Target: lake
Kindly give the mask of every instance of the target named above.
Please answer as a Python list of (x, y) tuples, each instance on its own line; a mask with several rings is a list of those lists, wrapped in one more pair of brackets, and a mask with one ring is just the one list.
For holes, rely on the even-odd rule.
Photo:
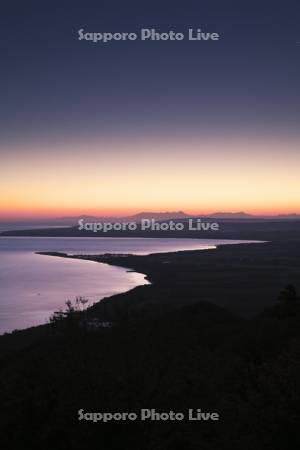
[(242, 241), (194, 239), (98, 238), (78, 238), (0, 237), (0, 334), (17, 329), (21, 329), (47, 322), (51, 314), (56, 310), (64, 307), (67, 300), (75, 300), (76, 296), (82, 296), (88, 299), (90, 305), (106, 297), (117, 293), (124, 292), (137, 286), (147, 283), (143, 274), (129, 272), (125, 269), (91, 261), (67, 259), (34, 254), (38, 251), (58, 251), (74, 254), (128, 253), (143, 254), (184, 250), (207, 249), (212, 249), (219, 244), (234, 244)]

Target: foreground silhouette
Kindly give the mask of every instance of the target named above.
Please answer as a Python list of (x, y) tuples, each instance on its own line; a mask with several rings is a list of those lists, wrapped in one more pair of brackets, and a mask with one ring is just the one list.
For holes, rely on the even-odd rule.
[[(296, 448), (299, 444), (300, 312), (298, 294), (297, 246), (268, 245), (262, 250), (259, 244), (255, 247), (223, 249), (219, 252), (184, 252), (144, 257), (128, 257), (129, 268), (139, 266), (154, 283), (105, 300), (86, 310), (84, 302), (68, 303), (66, 309), (54, 315), (49, 325), (2, 336), (0, 340), (1, 365), (0, 370), (2, 416), (1, 425), (4, 433), (1, 441), (4, 449), (80, 449), (89, 447), (138, 450), (167, 449), (287, 449), (287, 436)], [(137, 412), (143, 408), (153, 408), (158, 411), (186, 412), (190, 408), (218, 412), (221, 420), (194, 422), (188, 421), (164, 422), (148, 421), (96, 423), (78, 420), (78, 410), (97, 412)], [(254, 304), (270, 305), (247, 320), (233, 311), (238, 297), (242, 303), (250, 294)], [(271, 271), (277, 276), (276, 265), (286, 283), (280, 285), (270, 300), (274, 279), (268, 288)], [(230, 310), (204, 300), (209, 297), (229, 306), (230, 292), (237, 292)], [(125, 257), (106, 256), (108, 262), (123, 265)], [(227, 275), (221, 277), (220, 266)], [(268, 268), (276, 253), (275, 263)]]

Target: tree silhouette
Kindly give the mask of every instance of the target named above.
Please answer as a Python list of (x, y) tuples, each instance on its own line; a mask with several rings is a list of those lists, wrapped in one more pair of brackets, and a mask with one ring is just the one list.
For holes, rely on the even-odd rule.
[(290, 284), (289, 283), (280, 293), (278, 299), (281, 302), (285, 304), (289, 304), (297, 302), (299, 299), (299, 297), (297, 295), (296, 289), (294, 285)]

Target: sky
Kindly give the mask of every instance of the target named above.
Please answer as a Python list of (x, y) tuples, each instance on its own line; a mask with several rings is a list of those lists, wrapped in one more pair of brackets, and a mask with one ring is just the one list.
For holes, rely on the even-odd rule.
[[(29, 1), (17, 6), (13, 4), (2, 6), (0, 18), (0, 219), (87, 214), (125, 215), (141, 211), (183, 210), (194, 214), (221, 211), (242, 211), (265, 214), (300, 212), (300, 92), (299, 88), (300, 48), (300, 6), (298, 1), (166, 1), (123, 1), (80, 1)], [(78, 39), (78, 29), (88, 32), (129, 32), (138, 34), (142, 28), (155, 28), (157, 32), (182, 31), (186, 36), (189, 28), (218, 33), (221, 38), (217, 41), (132, 41), (92, 42)]]

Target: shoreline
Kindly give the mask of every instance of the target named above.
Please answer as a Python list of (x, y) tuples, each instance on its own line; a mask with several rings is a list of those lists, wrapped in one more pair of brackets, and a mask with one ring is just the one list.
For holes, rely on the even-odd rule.
[[(265, 307), (272, 306), (276, 301), (277, 295), (284, 285), (290, 282), (298, 283), (298, 276), (294, 274), (300, 252), (300, 241), (295, 242), (269, 241), (261, 241), (234, 244), (218, 245), (212, 249), (187, 250), (161, 253), (151, 253), (147, 255), (122, 254), (78, 255), (70, 255), (57, 252), (39, 252), (51, 256), (64, 257), (74, 259), (90, 260), (122, 268), (142, 274), (151, 285), (138, 286), (132, 290), (142, 291), (146, 289), (155, 291), (165, 289), (174, 294), (174, 304), (178, 303), (178, 296), (180, 296), (180, 304), (187, 304), (196, 301), (205, 301), (225, 308), (242, 317), (250, 318), (261, 312)], [(130, 297), (131, 290), (101, 300), (94, 305), (104, 302), (115, 302), (115, 297), (121, 298)], [(273, 267), (275, 259), (284, 260), (284, 265), (278, 264)], [(263, 302), (260, 296), (259, 289), (264, 293)]]
[[(149, 257), (158, 255), (163, 257), (170, 258), (174, 255), (190, 252), (205, 252), (218, 249), (217, 244), (211, 248), (179, 250), (177, 251), (167, 252), (151, 253), (139, 255), (127, 253), (110, 253), (90, 255), (88, 254), (82, 254), (74, 255), (63, 252), (51, 251), (40, 251), (34, 252), (35, 254), (48, 256), (59, 257), (69, 259), (75, 259), (92, 261), (117, 267), (122, 268), (131, 274), (133, 272), (142, 275), (149, 284), (141, 284), (120, 293), (114, 294), (108, 297), (103, 297), (87, 308), (89, 309), (93, 308), (98, 304), (103, 301), (107, 302), (114, 299), (114, 297), (127, 294), (129, 292), (137, 288), (152, 285), (154, 281), (151, 273), (147, 273), (140, 268), (140, 263), (147, 259)], [(31, 326), (25, 328), (15, 329), (0, 334), (0, 338), (4, 336), (8, 336), (17, 333), (24, 333), (31, 330), (43, 327), (47, 327), (49, 323), (42, 323), (37, 325)], [(219, 244), (219, 246), (234, 245), (237, 246), (250, 244), (246, 241), (233, 244)], [(262, 241), (253, 241), (253, 243), (262, 243)], [(137, 238), (141, 240), (145, 238)]]
[[(219, 247), (227, 245), (232, 246), (239, 246), (266, 243), (270, 241), (244, 241), (246, 242), (231, 243), (223, 243), (216, 245), (211, 248), (179, 250), (170, 252), (158, 252), (145, 254), (123, 253), (86, 254), (69, 254), (64, 252), (48, 251), (35, 252), (35, 254), (48, 256), (59, 257), (69, 259), (75, 259), (93, 261), (98, 263), (105, 264), (126, 269), (126, 271), (130, 273), (134, 272), (144, 276), (147, 281), (151, 284), (151, 280), (149, 278), (149, 274), (142, 272), (136, 267), (128, 267), (127, 261), (138, 262), (140, 257), (143, 258), (155, 255), (159, 255), (168, 257), (179, 253), (198, 252), (216, 251)], [(124, 293), (114, 295), (121, 295), (129, 291), (125, 291)], [(162, 262), (166, 264), (166, 261)]]
[[(111, 230), (104, 233), (100, 231), (96, 232), (85, 230), (79, 230), (78, 226), (48, 227), (44, 227), (28, 229), (19, 229), (3, 231), (0, 233), (0, 237), (46, 237), (69, 238), (138, 238), (149, 239), (153, 238), (172, 239), (184, 238), (189, 239), (219, 239), (242, 240), (294, 240), (299, 238), (300, 226), (300, 219), (290, 220), (286, 219), (276, 220), (269, 220), (263, 219), (257, 220), (217, 219), (220, 226), (219, 230), (189, 230), (185, 228), (182, 230), (167, 231), (157, 230), (145, 230), (137, 229), (132, 231), (128, 230), (119, 231), (115, 230)], [(174, 219), (175, 224), (179, 223), (179, 219)], [(187, 219), (180, 221), (185, 224)]]
[[(124, 257), (124, 258), (136, 255), (132, 254), (120, 254), (112, 253), (89, 255), (91, 254), (85, 254), (71, 255), (67, 253), (61, 252), (45, 252), (35, 252), (35, 254), (47, 256), (59, 257), (69, 259), (76, 259), (89, 261), (93, 261), (98, 263), (112, 265), (110, 266), (120, 267), (126, 270), (127, 273), (137, 273), (144, 276), (145, 279), (150, 282), (148, 279), (148, 274), (142, 273), (135, 269), (125, 266), (118, 264), (114, 264), (113, 258)], [(147, 255), (137, 255), (140, 256), (149, 256)], [(120, 294), (115, 294), (116, 296)], [(124, 293), (129, 291), (125, 291)]]
[[(256, 243), (242, 243), (231, 245), (220, 245), (213, 249), (188, 250), (144, 255), (122, 254), (80, 255), (71, 255), (61, 252), (35, 252), (39, 254), (73, 259), (90, 260), (122, 268), (142, 274), (150, 284), (138, 286), (128, 291), (108, 297), (104, 297), (88, 309), (97, 313), (98, 305), (102, 303), (120, 304), (125, 300), (128, 304), (134, 297), (134, 306), (139, 302), (135, 298), (136, 291), (149, 305), (154, 302), (167, 303), (171, 306), (190, 304), (199, 301), (207, 302), (229, 310), (240, 317), (251, 318), (276, 302), (279, 291), (288, 283), (299, 284), (299, 276), (296, 270), (300, 256), (300, 240), (291, 242), (281, 240), (275, 241), (268, 241)], [(14, 331), (19, 334), (26, 333), (35, 328), (47, 327), (47, 323), (39, 326)], [(167, 296), (163, 296), (162, 291), (168, 291)], [(11, 335), (13, 333), (6, 333), (0, 337)], [(279, 264), (273, 264), (277, 260)]]

